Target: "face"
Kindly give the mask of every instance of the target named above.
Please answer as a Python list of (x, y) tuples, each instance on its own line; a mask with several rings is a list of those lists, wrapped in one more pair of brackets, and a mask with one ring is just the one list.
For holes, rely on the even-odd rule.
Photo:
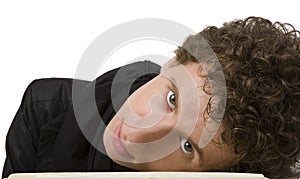
[[(205, 120), (203, 115), (206, 110), (210, 97), (203, 89), (204, 79), (198, 75), (199, 63), (190, 63), (183, 65), (169, 66), (167, 67), (163, 66), (160, 74), (156, 77), (141, 87), (132, 94), (113, 118), (107, 127), (104, 134), (104, 143), (107, 153), (112, 160), (121, 165), (140, 171), (204, 171), (217, 170), (227, 166), (233, 161), (233, 156), (229, 147), (221, 144), (220, 137), (222, 130), (222, 126), (218, 128), (214, 137), (208, 144), (200, 148), (198, 145), (202, 134), (205, 129)], [(176, 63), (174, 57), (166, 64), (171, 64)]]

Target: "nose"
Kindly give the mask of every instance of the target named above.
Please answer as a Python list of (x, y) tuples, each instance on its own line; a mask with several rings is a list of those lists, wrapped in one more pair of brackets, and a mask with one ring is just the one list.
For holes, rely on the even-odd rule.
[(132, 109), (128, 110), (124, 116), (123, 121), (124, 119), (123, 125), (121, 129), (121, 134), (124, 140), (136, 143), (145, 143), (152, 142), (161, 138), (168, 134), (173, 128), (175, 119), (172, 119), (173, 115), (162, 109), (164, 104), (162, 104), (157, 98), (152, 100), (151, 101), (149, 107), (141, 107), (139, 104), (139, 110)]
[(122, 118), (124, 122), (121, 128), (121, 138), (127, 141), (138, 143), (144, 143), (152, 142), (161, 138), (169, 133), (173, 128), (176, 121), (174, 120), (175, 114), (169, 110), (168, 105), (166, 99), (166, 90), (163, 84), (166, 83), (164, 78), (158, 77), (144, 85), (130, 96), (122, 107), (118, 112)]
[(125, 140), (126, 141), (137, 143), (147, 143), (155, 141), (160, 139), (165, 136), (170, 132), (171, 132), (175, 125), (175, 123), (169, 118), (165, 117), (155, 125), (148, 128), (144, 128), (136, 127), (129, 125), (124, 121), (121, 128), (121, 139)]

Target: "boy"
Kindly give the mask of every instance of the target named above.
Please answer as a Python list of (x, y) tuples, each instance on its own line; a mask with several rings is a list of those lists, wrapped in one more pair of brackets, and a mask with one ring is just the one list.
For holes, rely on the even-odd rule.
[[(205, 63), (199, 65), (198, 56), (193, 54), (197, 49), (190, 46), (189, 39), (176, 50), (176, 56), (160, 69), (158, 65), (148, 62), (138, 62), (121, 68), (126, 72), (119, 81), (112, 83), (120, 68), (111, 71), (96, 79), (95, 92), (98, 111), (107, 128), (101, 131), (99, 141), (103, 141), (108, 157), (100, 152), (85, 139), (77, 123), (73, 108), (71, 89), (72, 81), (68, 79), (47, 79), (34, 81), (28, 88), (7, 136), (7, 157), (3, 172), (3, 178), (14, 172), (66, 171), (125, 171), (133, 169), (140, 171), (229, 171), (262, 173), (269, 178), (282, 178), (299, 177), (300, 137), (300, 109), (299, 105), (300, 95), (300, 44), (299, 33), (292, 25), (277, 23), (273, 24), (265, 18), (251, 17), (246, 19), (225, 23), (223, 27), (209, 27), (198, 33), (206, 40), (218, 59), (223, 71), (226, 84), (226, 103), (220, 101), (216, 106), (226, 104), (224, 114), (221, 120), (214, 116), (214, 92), (224, 91), (223, 86), (213, 85)], [(119, 102), (118, 108), (112, 104), (111, 93), (112, 85), (135, 79), (130, 89), (130, 97)], [(211, 118), (217, 121), (212, 137), (203, 144), (201, 138), (208, 129)], [(87, 126), (93, 136), (98, 131), (99, 121), (91, 114)], [(148, 69), (158, 72), (140, 76)], [(84, 101), (81, 108), (86, 108)]]

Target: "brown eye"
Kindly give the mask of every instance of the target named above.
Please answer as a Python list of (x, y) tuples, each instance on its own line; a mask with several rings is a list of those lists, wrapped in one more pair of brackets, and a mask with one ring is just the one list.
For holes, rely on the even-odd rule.
[(167, 95), (167, 102), (170, 107), (170, 108), (174, 109), (176, 105), (176, 97), (173, 91), (169, 91)]
[(184, 153), (188, 155), (191, 155), (193, 152), (193, 147), (191, 143), (186, 139), (185, 138), (181, 138), (181, 148)]

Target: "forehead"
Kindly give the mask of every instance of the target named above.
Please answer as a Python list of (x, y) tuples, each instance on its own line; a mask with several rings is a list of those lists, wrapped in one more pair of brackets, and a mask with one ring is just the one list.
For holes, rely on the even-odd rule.
[[(172, 59), (162, 67), (161, 74), (169, 78), (175, 78), (176, 84), (181, 88), (180, 92), (180, 99), (189, 102), (183, 102), (181, 101), (183, 105), (185, 104), (186, 106), (182, 106), (181, 110), (185, 110), (189, 111), (192, 105), (189, 100), (195, 97), (189, 94), (183, 94), (185, 90), (183, 89), (191, 87), (189, 85), (193, 84), (196, 89), (197, 87), (197, 94), (199, 101), (199, 107), (198, 105), (199, 112), (198, 119), (195, 126), (193, 131), (189, 138), (200, 144), (200, 139), (206, 129), (205, 119), (206, 115), (204, 114), (207, 108), (209, 102), (210, 96), (207, 92), (203, 91), (203, 86), (206, 82), (206, 76), (204, 71), (202, 67), (199, 63), (191, 62), (183, 65), (178, 62), (174, 59)], [(215, 126), (216, 128), (215, 134), (213, 138), (213, 141), (208, 143), (209, 144), (203, 147), (203, 155), (205, 166), (204, 170), (215, 169), (218, 165), (218, 168), (227, 164), (231, 161), (231, 153), (228, 146), (223, 146), (216, 143), (222, 143), (220, 139), (220, 135), (224, 129), (219, 126)], [(188, 73), (190, 78), (181, 78), (182, 73)]]
[[(183, 85), (182, 86), (192, 82), (194, 87), (198, 88), (203, 85), (205, 78), (203, 77), (205, 73), (202, 68), (202, 67), (199, 63), (193, 62), (189, 62), (186, 64), (181, 64), (174, 58), (171, 59), (166, 63), (162, 66), (161, 70), (161, 74), (166, 77), (169, 78), (176, 80), (176, 83), (177, 81), (179, 85)], [(181, 77), (184, 75), (181, 73), (185, 73), (189, 75), (185, 78)]]

